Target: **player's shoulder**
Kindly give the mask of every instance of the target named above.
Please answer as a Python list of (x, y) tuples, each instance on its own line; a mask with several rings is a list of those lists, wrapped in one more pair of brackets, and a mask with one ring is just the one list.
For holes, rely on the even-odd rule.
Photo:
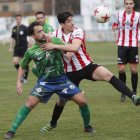
[(45, 26), (47, 28), (53, 28), (49, 23), (45, 22), (43, 26)]
[(124, 14), (125, 10), (121, 10), (117, 12), (117, 14), (122, 15)]
[(140, 12), (135, 11), (135, 15), (140, 16)]
[(28, 48), (26, 52), (30, 53), (30, 52), (35, 50), (36, 48), (36, 44), (33, 44), (32, 46)]
[(18, 27), (16, 26), (17, 25), (13, 26), (12, 30), (14, 30)]
[(23, 24), (21, 24), (20, 27), (22, 30), (27, 30), (27, 26)]
[(82, 28), (74, 27), (74, 29), (73, 34), (78, 33), (79, 33), (83, 34), (84, 32)]

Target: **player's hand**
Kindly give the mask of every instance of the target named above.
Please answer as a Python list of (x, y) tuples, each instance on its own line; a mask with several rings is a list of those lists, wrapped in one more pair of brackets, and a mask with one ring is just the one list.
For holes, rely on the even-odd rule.
[(13, 52), (13, 48), (9, 48), (9, 52)]
[(16, 90), (18, 95), (21, 95), (22, 93), (22, 83), (19, 81), (17, 81)]
[(65, 57), (70, 61), (71, 61), (73, 54), (72, 52), (67, 52), (66, 54), (65, 52)]
[(118, 28), (118, 24), (116, 23), (115, 22), (112, 26), (112, 31), (115, 32)]
[(140, 48), (140, 42), (138, 45), (138, 48)]
[(55, 49), (54, 44), (50, 43), (45, 43), (47, 44), (44, 44), (40, 46), (42, 50), (45, 50), (46, 51)]
[(45, 38), (46, 38), (46, 42), (51, 42), (51, 36), (48, 32), (48, 34), (44, 34)]

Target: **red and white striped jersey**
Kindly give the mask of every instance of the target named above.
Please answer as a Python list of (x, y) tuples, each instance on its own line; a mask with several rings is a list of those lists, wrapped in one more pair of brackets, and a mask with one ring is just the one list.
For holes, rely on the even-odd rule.
[(78, 52), (74, 53), (73, 52), (72, 59), (70, 60), (68, 60), (65, 55), (63, 55), (64, 65), (65, 70), (66, 72), (70, 72), (77, 71), (82, 69), (92, 62), (92, 60), (89, 55), (88, 55), (86, 51), (85, 40), (85, 35), (82, 29), (78, 28), (74, 28), (74, 31), (68, 34), (64, 34), (63, 30), (61, 29), (59, 29), (53, 32), (52, 35), (52, 36), (57, 37), (61, 39), (65, 42), (68, 43), (72, 43), (72, 40), (75, 39), (80, 39), (82, 41), (81, 45), (78, 50)]
[(137, 47), (138, 45), (138, 30), (140, 23), (140, 13), (134, 11), (130, 14), (127, 14), (126, 11), (122, 11), (118, 13), (117, 17), (117, 21), (116, 23), (118, 27), (118, 37), (117, 42), (116, 40), (117, 45), (121, 46), (132, 47)]

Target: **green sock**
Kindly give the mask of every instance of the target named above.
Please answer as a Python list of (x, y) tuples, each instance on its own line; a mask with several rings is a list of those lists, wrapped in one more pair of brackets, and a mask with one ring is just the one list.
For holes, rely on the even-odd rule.
[(17, 129), (20, 125), (25, 119), (30, 112), (31, 110), (25, 105), (22, 107), (21, 107), (16, 116), (15, 120), (14, 120), (10, 129), (10, 131), (16, 132)]
[(84, 123), (84, 127), (88, 126), (90, 122), (90, 112), (88, 106), (89, 105), (84, 105), (86, 106), (79, 107), (81, 113)]
[(38, 71), (36, 67), (33, 67), (32, 70), (33, 73), (37, 78), (39, 74), (38, 75)]

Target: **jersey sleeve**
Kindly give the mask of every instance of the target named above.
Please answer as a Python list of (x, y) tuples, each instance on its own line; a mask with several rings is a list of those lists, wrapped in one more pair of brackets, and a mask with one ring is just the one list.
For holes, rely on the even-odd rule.
[(84, 37), (84, 33), (82, 29), (77, 29), (77, 30), (73, 32), (73, 39), (83, 39)]
[(139, 14), (139, 28), (140, 26), (140, 12)]
[(32, 59), (30, 57), (29, 51), (27, 49), (26, 53), (25, 53), (23, 58), (20, 64), (20, 65), (23, 69), (27, 69), (26, 68)]
[(47, 33), (55, 31), (54, 30), (52, 26), (46, 23), (45, 23), (43, 27), (44, 32)]
[(48, 28), (48, 32), (53, 32), (54, 31), (53, 27), (49, 25)]
[(112, 25), (112, 28), (116, 26), (118, 26), (119, 20), (118, 22), (119, 18), (119, 12), (115, 15), (114, 20), (114, 21)]
[(56, 37), (56, 31), (54, 31), (53, 33), (52, 31), (51, 37)]
[(52, 37), (52, 43), (56, 44), (63, 45), (66, 43), (64, 42), (59, 38), (55, 37), (54, 37)]
[(11, 37), (14, 38), (15, 38), (14, 32), (15, 28), (14, 26), (12, 29)]

